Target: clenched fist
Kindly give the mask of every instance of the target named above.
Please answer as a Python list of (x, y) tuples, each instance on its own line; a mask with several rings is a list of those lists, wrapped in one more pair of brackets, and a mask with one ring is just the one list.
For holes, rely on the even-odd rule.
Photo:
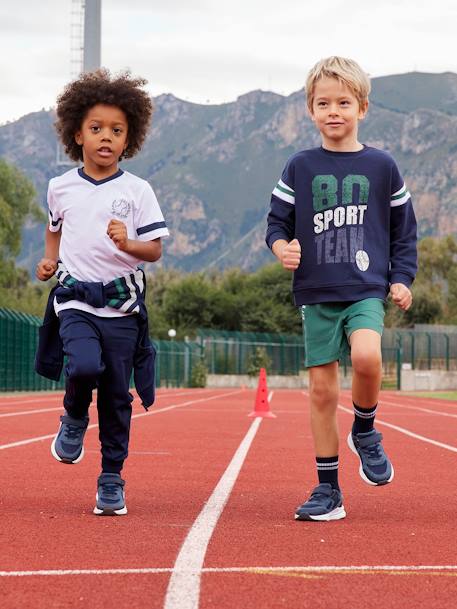
[(292, 240), (280, 250), (280, 260), (284, 268), (288, 270), (295, 271), (298, 267), (300, 263), (301, 257), (301, 247), (299, 242), (296, 238)]
[(126, 251), (128, 247), (128, 237), (126, 225), (122, 222), (118, 220), (113, 219), (109, 223), (107, 230), (108, 235), (112, 240), (118, 249), (122, 251)]
[(412, 303), (412, 294), (408, 287), (400, 283), (396, 283), (391, 285), (390, 289), (390, 293), (393, 301), (401, 310), (407, 311), (410, 307)]
[(46, 281), (52, 277), (55, 273), (57, 269), (57, 261), (49, 258), (42, 258), (37, 265), (36, 270), (36, 277), (41, 281)]

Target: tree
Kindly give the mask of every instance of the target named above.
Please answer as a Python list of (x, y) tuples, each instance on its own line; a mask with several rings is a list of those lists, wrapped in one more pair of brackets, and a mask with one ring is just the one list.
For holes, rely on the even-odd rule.
[(38, 221), (44, 221), (44, 214), (35, 201), (35, 189), (29, 180), (16, 168), (0, 158), (0, 260), (7, 261), (13, 259), (19, 254), (21, 247), (21, 233), (24, 222), (28, 218)]

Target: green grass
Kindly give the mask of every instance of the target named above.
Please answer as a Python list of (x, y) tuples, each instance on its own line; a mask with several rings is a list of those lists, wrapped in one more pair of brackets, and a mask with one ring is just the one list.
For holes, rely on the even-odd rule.
[(450, 400), (457, 401), (457, 391), (449, 391), (445, 392), (417, 392), (404, 394), (407, 395), (422, 397), (433, 398)]

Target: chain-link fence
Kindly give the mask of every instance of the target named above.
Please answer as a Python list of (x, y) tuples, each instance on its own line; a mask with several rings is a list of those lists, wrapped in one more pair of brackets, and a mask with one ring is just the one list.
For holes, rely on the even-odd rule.
[(211, 374), (246, 374), (256, 360), (263, 358), (269, 374), (282, 375), (297, 375), (303, 367), (303, 342), (301, 336), (297, 335), (244, 332), (224, 331), (219, 331), (204, 329), (199, 329), (197, 333), (199, 343), (203, 352), (208, 370)]
[[(153, 340), (157, 350), (156, 371), (157, 386), (194, 386), (197, 368), (201, 373), (202, 364), (210, 374), (246, 374), (260, 359), (270, 375), (297, 375), (304, 367), (303, 337), (299, 335), (220, 331), (205, 329), (199, 329), (195, 341)], [(406, 363), (414, 369), (434, 369), (457, 370), (457, 326), (445, 326), (446, 332), (431, 326), (425, 326), (418, 330), (385, 328), (382, 345), (385, 386), (400, 388), (400, 374), (402, 365)], [(42, 321), (39, 317), (5, 309), (0, 309), (0, 391), (63, 389), (64, 385), (63, 377), (59, 382), (50, 381), (34, 373), (34, 360), (38, 339), (38, 329)], [(350, 375), (350, 357), (341, 360), (342, 375)]]

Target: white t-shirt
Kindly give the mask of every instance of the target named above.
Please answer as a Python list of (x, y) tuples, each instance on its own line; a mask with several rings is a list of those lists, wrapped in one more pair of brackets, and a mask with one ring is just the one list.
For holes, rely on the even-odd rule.
[[(107, 283), (116, 278), (126, 276), (134, 272), (142, 261), (135, 257), (118, 249), (107, 233), (108, 224), (113, 219), (118, 219), (126, 225), (129, 239), (148, 241), (169, 235), (161, 210), (154, 193), (148, 182), (128, 172), (120, 170), (108, 178), (97, 181), (86, 175), (82, 169), (74, 168), (62, 175), (50, 180), (48, 190), (49, 228), (53, 233), (62, 228), (59, 256), (70, 274), (78, 280), (82, 281)], [(60, 304), (54, 303), (56, 313), (69, 308), (82, 310), (104, 317), (112, 317), (126, 315), (121, 311), (110, 307), (96, 308), (82, 302), (75, 300)]]

